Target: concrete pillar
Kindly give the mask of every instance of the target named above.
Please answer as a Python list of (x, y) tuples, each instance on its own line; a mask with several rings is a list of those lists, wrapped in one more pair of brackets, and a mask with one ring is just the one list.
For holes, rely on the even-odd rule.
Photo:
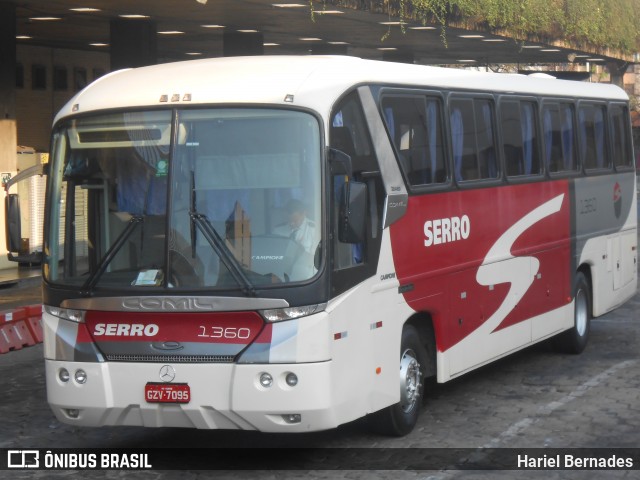
[[(15, 88), (16, 74), (16, 8), (14, 3), (0, 1), (0, 174), (7, 174), (16, 175), (16, 162), (17, 140)], [(8, 261), (5, 240), (5, 210), (4, 203), (5, 195), (3, 187), (0, 191), (0, 270), (18, 265)]]
[(624, 75), (626, 71), (629, 64), (626, 62), (608, 62), (606, 66), (610, 74), (611, 79), (611, 83), (620, 87), (620, 88), (624, 88)]
[(227, 57), (234, 56), (250, 56), (263, 55), (264, 51), (264, 35), (260, 32), (250, 32), (226, 31), (223, 32), (223, 56)]
[(112, 19), (110, 25), (110, 49), (111, 55), (110, 62), (112, 71), (127, 68), (132, 68), (157, 64), (157, 29), (156, 24), (153, 20), (147, 19), (119, 19)]

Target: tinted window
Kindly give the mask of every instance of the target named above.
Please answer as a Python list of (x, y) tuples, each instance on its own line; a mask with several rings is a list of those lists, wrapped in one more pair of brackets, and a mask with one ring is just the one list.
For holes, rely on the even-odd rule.
[(32, 90), (45, 90), (47, 87), (47, 74), (46, 67), (39, 65), (32, 65)]
[(54, 66), (53, 71), (53, 86), (54, 90), (59, 91), (64, 91), (68, 89), (67, 69), (63, 66)]
[(582, 161), (585, 169), (599, 169), (608, 168), (610, 165), (607, 152), (606, 139), (606, 125), (605, 123), (606, 113), (604, 105), (583, 104), (579, 108), (579, 135)]
[[(386, 196), (375, 151), (372, 143), (366, 118), (357, 92), (351, 92), (340, 101), (334, 108), (331, 115), (329, 145), (346, 153), (351, 156), (352, 170), (352, 179), (347, 178), (343, 169), (338, 165), (331, 165), (332, 169), (331, 185), (332, 187), (330, 220), (332, 233), (330, 241), (332, 256), (331, 289), (332, 295), (337, 295), (348, 290), (376, 273), (380, 254), (383, 211)], [(366, 233), (363, 243), (347, 243), (340, 240), (338, 224), (340, 208), (346, 181), (356, 181), (366, 185)]]
[(381, 180), (377, 159), (374, 152), (366, 122), (357, 93), (352, 93), (345, 97), (332, 114), (330, 137), (330, 146), (342, 151), (351, 157), (353, 180), (365, 183), (368, 191), (367, 238), (364, 243), (356, 244), (341, 242), (337, 233), (339, 205), (342, 200), (342, 194), (345, 183), (350, 180), (343, 174), (332, 175), (333, 190), (332, 227), (335, 233), (333, 236), (334, 270), (340, 270), (358, 266), (364, 266), (370, 261), (377, 261), (376, 254), (379, 243), (381, 227), (382, 206), (384, 199), (384, 191)]
[(577, 161), (575, 141), (575, 118), (573, 105), (568, 103), (546, 103), (543, 107), (542, 113), (543, 121), (544, 158), (548, 169), (550, 173), (572, 172), (577, 170)]
[(441, 103), (439, 99), (422, 96), (386, 96), (382, 102), (384, 118), (390, 135), (396, 149), (400, 165), (407, 180), (412, 186), (425, 185), (445, 182), (447, 178), (442, 124), (441, 123)]
[(538, 129), (536, 117), (536, 103), (527, 101), (509, 100), (500, 102), (502, 130), (503, 134), (503, 148), (507, 176), (515, 176), (539, 174), (541, 170), (538, 148)]
[(612, 137), (613, 157), (614, 163), (616, 167), (631, 167), (633, 164), (633, 156), (631, 150), (631, 145), (628, 127), (629, 121), (629, 115), (626, 106), (622, 105), (610, 105), (609, 109)]
[(453, 161), (453, 172), (457, 181), (461, 181), (497, 178), (499, 173), (497, 166), (494, 136), (495, 126), (493, 103), (487, 99), (455, 98), (450, 101), (449, 112), (449, 117), (451, 129)]

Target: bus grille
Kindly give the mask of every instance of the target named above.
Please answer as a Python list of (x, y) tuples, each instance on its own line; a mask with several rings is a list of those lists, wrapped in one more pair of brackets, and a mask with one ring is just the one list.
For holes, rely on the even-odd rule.
[(141, 362), (186, 363), (233, 363), (235, 359), (235, 356), (227, 355), (185, 355), (181, 356), (177, 355), (150, 355), (128, 354), (108, 354), (106, 357), (108, 361), (120, 362)]

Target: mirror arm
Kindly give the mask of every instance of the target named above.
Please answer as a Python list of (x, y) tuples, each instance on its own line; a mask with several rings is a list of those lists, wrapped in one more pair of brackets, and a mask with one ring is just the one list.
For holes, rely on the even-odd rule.
[(22, 180), (23, 180), (35, 175), (41, 175), (46, 174), (45, 169), (43, 164), (39, 164), (26, 169), (22, 171), (13, 177), (3, 184), (5, 192), (9, 192), (10, 187)]
[(353, 173), (352, 166), (352, 162), (351, 157), (342, 151), (328, 146), (328, 152), (327, 157), (332, 168), (331, 169), (333, 175), (347, 175), (350, 179)]

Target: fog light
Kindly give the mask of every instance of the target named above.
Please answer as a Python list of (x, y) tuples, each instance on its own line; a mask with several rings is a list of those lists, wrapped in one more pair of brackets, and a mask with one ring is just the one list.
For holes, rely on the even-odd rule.
[(85, 371), (80, 369), (75, 372), (75, 376), (74, 377), (76, 382), (80, 384), (84, 384), (87, 380), (87, 375)]
[(286, 415), (282, 415), (283, 420), (288, 424), (293, 424), (300, 423), (301, 421), (301, 414), (284, 414)]
[(64, 368), (61, 368), (59, 371), (59, 378), (61, 382), (66, 383), (69, 381), (70, 377), (68, 370)]
[(66, 409), (66, 412), (69, 417), (74, 419), (79, 417), (79, 410), (77, 409)]
[(260, 385), (265, 388), (268, 388), (272, 386), (273, 380), (272, 376), (268, 373), (265, 372), (260, 375), (259, 382), (260, 380)]
[(288, 373), (286, 376), (286, 383), (291, 387), (293, 387), (297, 385), (298, 383), (298, 376), (293, 373)]

